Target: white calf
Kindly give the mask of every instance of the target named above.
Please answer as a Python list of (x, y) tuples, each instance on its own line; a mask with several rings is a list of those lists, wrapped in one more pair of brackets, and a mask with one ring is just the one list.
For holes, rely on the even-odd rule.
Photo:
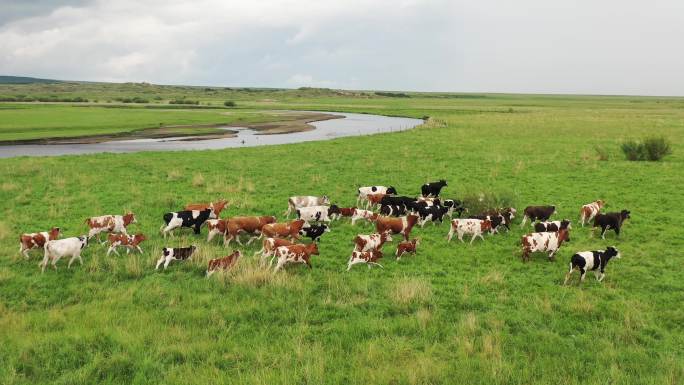
[(56, 268), (56, 264), (61, 257), (70, 256), (71, 258), (68, 263), (68, 269), (74, 260), (78, 258), (82, 266), (83, 262), (80, 253), (88, 244), (88, 237), (82, 236), (49, 241), (45, 243), (44, 248), (45, 253), (44, 258), (40, 265), (42, 267), (41, 272), (44, 272), (46, 266), (49, 260), (52, 260), (51, 264), (54, 270)]

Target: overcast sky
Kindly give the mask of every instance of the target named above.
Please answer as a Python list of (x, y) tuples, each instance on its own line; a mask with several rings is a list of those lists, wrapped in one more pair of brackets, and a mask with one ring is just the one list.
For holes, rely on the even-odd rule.
[(335, 88), (434, 91), (676, 95), (684, 95), (684, 0), (469, 0), (308, 0), (190, 0), (0, 0), (0, 74), (75, 80), (108, 81), (144, 81), (162, 84), (287, 87), (311, 86)]

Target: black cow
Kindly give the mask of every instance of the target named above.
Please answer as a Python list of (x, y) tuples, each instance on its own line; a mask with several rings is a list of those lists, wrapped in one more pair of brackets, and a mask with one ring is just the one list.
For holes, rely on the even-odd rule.
[(434, 206), (424, 207), (419, 208), (418, 213), (419, 216), (422, 221), (420, 224), (422, 228), (429, 219), (434, 223), (438, 221), (441, 223), (443, 222), (443, 218), (449, 210), (446, 206), (435, 205)]
[(330, 228), (325, 224), (321, 224), (319, 225), (312, 225), (302, 228), (299, 232), (300, 235), (310, 238), (312, 242), (319, 241), (321, 236), (326, 232), (330, 232)]
[(560, 220), (562, 221), (542, 222), (536, 223), (534, 226), (535, 232), (556, 232), (560, 229), (571, 229), (571, 222), (566, 219)]
[(601, 227), (601, 237), (605, 240), (605, 232), (609, 229), (613, 229), (618, 237), (619, 237), (621, 227), (624, 221), (625, 220), (630, 218), (630, 211), (626, 210), (622, 210), (621, 212), (615, 212), (603, 214), (597, 214), (594, 219), (593, 228)]
[(439, 196), (440, 192), (443, 187), (447, 186), (447, 181), (443, 179), (439, 181), (427, 183), (421, 186), (421, 190), (422, 196), (426, 197), (431, 196), (435, 197)]
[(525, 208), (521, 225), (522, 228), (529, 217), (532, 226), (536, 220), (543, 221), (547, 221), (556, 211), (556, 207), (552, 205), (550, 206), (529, 206)]
[(605, 278), (605, 268), (611, 258), (620, 258), (620, 254), (617, 248), (611, 246), (604, 250), (579, 252), (571, 256), (570, 269), (565, 277), (564, 286), (568, 282), (570, 276), (576, 269), (580, 271), (580, 283), (584, 280), (585, 275), (587, 271), (592, 270), (594, 271), (597, 279), (600, 282)]
[(380, 212), (380, 214), (388, 216), (393, 216), (397, 217), (402, 216), (407, 214), (407, 210), (406, 206), (402, 204), (403, 205), (381, 205)]
[(200, 234), (200, 228), (209, 218), (212, 212), (212, 209), (208, 208), (202, 211), (196, 210), (187, 210), (175, 212), (171, 212), (164, 214), (163, 218), (166, 225), (160, 229), (164, 237), (173, 230), (180, 227), (184, 227), (193, 228), (195, 234)]
[(179, 260), (181, 261), (189, 259), (196, 250), (196, 246), (193, 245), (189, 247), (179, 248), (169, 248), (165, 247), (162, 251), (162, 255), (158, 261), (155, 269), (158, 269), (161, 264), (164, 263), (164, 269), (166, 269), (172, 260)]

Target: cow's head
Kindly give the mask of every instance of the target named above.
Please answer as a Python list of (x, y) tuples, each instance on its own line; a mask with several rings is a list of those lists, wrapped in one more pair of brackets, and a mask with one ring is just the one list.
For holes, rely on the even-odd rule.
[(216, 214), (217, 218), (218, 216), (222, 210), (226, 207), (228, 203), (227, 201), (222, 199), (212, 204), (213, 205), (214, 213)]
[(568, 229), (566, 228), (560, 228), (558, 232), (558, 240), (559, 244), (564, 241), (569, 242), (570, 242), (570, 233)]
[(341, 214), (340, 208), (337, 205), (333, 204), (328, 209), (328, 214), (329, 216), (335, 214)]
[(388, 230), (382, 233), (381, 233), (380, 237), (381, 241), (386, 242), (392, 242), (393, 238), (392, 240), (391, 232), (392, 231)]
[(613, 257), (620, 259), (621, 257), (619, 250), (615, 247), (613, 246), (609, 246), (606, 250), (605, 254), (609, 259)]
[(420, 238), (416, 238), (412, 240), (413, 246), (414, 244), (414, 248), (417, 248), (419, 246), (420, 242)]
[(567, 219), (562, 219), (560, 223), (560, 228), (572, 229), (571, 225), (571, 221)]
[(445, 181), (447, 180), (441, 179), (439, 182), (440, 185), (444, 186), (448, 186), (447, 182)]
[(86, 235), (81, 235), (83, 236), (79, 236), (78, 238), (81, 243), (81, 249), (86, 248), (84, 247), (88, 246), (88, 236)]
[(628, 210), (622, 210), (620, 214), (622, 220), (629, 219), (630, 217), (630, 211)]
[(306, 248), (309, 253), (315, 255), (319, 255), (318, 245), (317, 244), (312, 242), (312, 243), (307, 245)]
[(597, 205), (599, 209), (600, 209), (605, 206), (605, 202), (606, 201), (598, 199), (600, 200), (595, 201), (595, 202)]
[(135, 242), (140, 243), (146, 240), (147, 239), (144, 234), (140, 233), (136, 234), (135, 233), (134, 238), (133, 236)]
[(54, 240), (58, 238), (60, 232), (60, 228), (58, 227), (53, 227), (48, 233), (48, 240)]
[(330, 200), (328, 196), (326, 195), (325, 194), (322, 198), (322, 203), (323, 205), (327, 205), (330, 204)]
[(127, 212), (123, 217), (124, 226), (125, 225), (127, 225), (131, 223), (137, 223), (137, 221), (134, 214), (131, 212)]
[(192, 244), (194, 245), (192, 245), (189, 247), (191, 251), (191, 254), (195, 252), (197, 248), (196, 245)]
[(387, 196), (388, 195), (392, 194), (396, 195), (397, 194), (397, 190), (393, 186), (389, 186), (386, 191)]
[(411, 214), (407, 216), (407, 223), (409, 226), (413, 226), (417, 222), (419, 218), (417, 215)]

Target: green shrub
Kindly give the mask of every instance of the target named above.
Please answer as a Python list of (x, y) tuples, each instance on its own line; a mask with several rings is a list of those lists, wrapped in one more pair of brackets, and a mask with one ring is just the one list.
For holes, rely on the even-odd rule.
[(601, 145), (596, 145), (595, 144), (594, 149), (600, 161), (608, 161), (609, 159), (609, 153), (606, 147)]
[(236, 107), (236, 103), (233, 101), (225, 101), (224, 104), (224, 106), (229, 107)]
[(672, 154), (671, 144), (666, 138), (661, 136), (662, 137), (649, 137), (640, 142), (633, 140), (628, 140), (622, 143), (621, 148), (627, 160), (634, 161), (658, 161), (667, 155)]
[(183, 99), (174, 99), (176, 100), (170, 100), (169, 103), (170, 104), (193, 105), (199, 105), (199, 101), (195, 100)]
[(482, 193), (466, 194), (463, 199), (463, 206), (467, 208), (470, 214), (475, 215), (491, 209), (496, 209), (508, 207), (516, 207), (516, 199), (515, 194), (508, 192), (480, 192)]

